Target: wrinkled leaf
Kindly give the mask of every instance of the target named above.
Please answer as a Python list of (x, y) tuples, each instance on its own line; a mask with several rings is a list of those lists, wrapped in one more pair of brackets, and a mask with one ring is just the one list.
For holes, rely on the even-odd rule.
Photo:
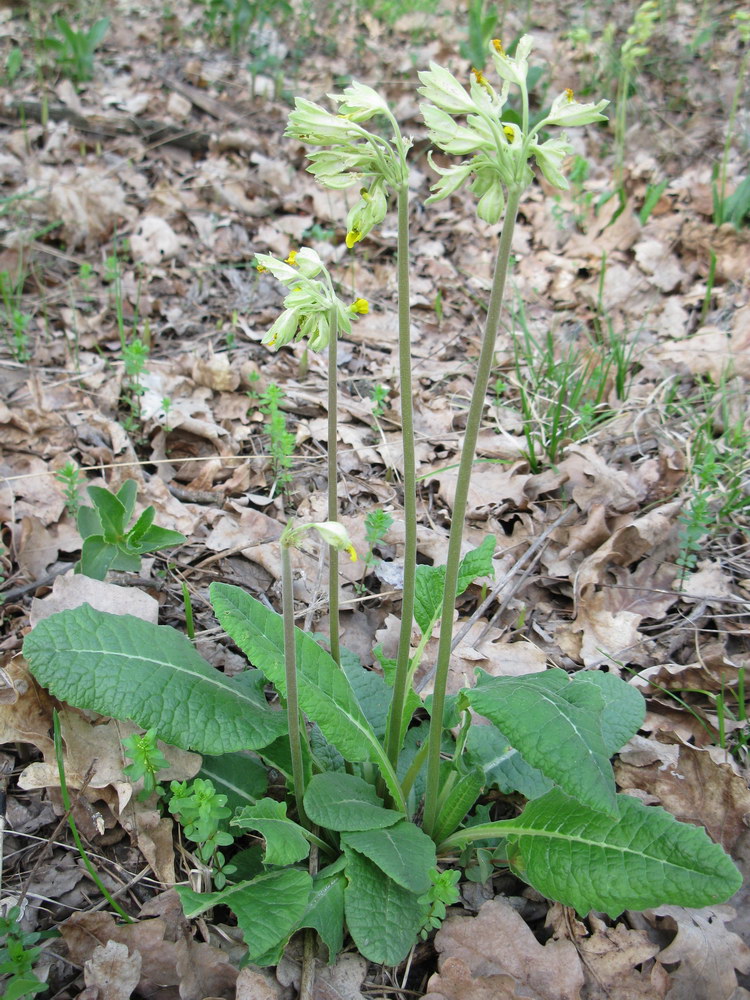
[(63, 611), (40, 621), (24, 641), (24, 653), (29, 662), (31, 674), (55, 696), (77, 707), (132, 721), (147, 730), (153, 728), (165, 742), (209, 755), (265, 746), (287, 730), (284, 714), (260, 707), (239, 686), (205, 661), (185, 636), (170, 627), (154, 625), (129, 615), (115, 615), (97, 611), (85, 604), (75, 609)]

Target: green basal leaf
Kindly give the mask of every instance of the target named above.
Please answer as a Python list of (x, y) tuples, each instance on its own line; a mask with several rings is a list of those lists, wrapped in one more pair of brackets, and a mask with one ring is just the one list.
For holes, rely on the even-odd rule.
[(105, 541), (101, 535), (90, 535), (83, 540), (81, 552), (80, 567), (80, 572), (93, 579), (103, 580), (117, 557), (118, 551), (115, 546)]
[[(102, 525), (102, 533), (106, 542), (115, 543), (124, 536), (129, 518), (126, 508), (119, 498), (103, 487), (89, 486), (87, 491), (95, 507)], [(128, 480), (121, 489), (121, 493), (127, 484), (134, 481)]]
[(434, 833), (434, 843), (440, 843), (451, 833), (455, 830), (475, 803), (484, 786), (485, 779), (483, 769), (477, 768), (461, 776), (450, 792), (445, 802), (441, 804), (438, 821)]
[(270, 960), (280, 946), (285, 944), (297, 928), (306, 910), (312, 886), (312, 879), (307, 872), (293, 869), (262, 874), (251, 881), (229, 886), (218, 892), (198, 893), (184, 886), (176, 886), (186, 917), (193, 918), (215, 906), (224, 905), (230, 908), (236, 917), (248, 948), (248, 960), (256, 964)]
[(299, 927), (313, 927), (329, 950), (329, 963), (333, 963), (343, 946), (344, 896), (346, 881), (344, 873), (345, 860), (342, 855), (336, 862), (319, 872), (313, 879), (313, 886), (306, 911), (299, 923)]
[[(394, 800), (403, 806), (403, 799), (397, 779), (382, 746), (359, 706), (345, 673), (311, 636), (299, 629), (295, 629), (299, 704), (303, 712), (319, 726), (326, 739), (335, 745), (342, 755), (351, 762), (369, 761), (376, 763)], [(282, 618), (237, 587), (214, 583), (210, 589), (211, 602), (222, 625), (252, 663), (260, 669), (284, 696), (286, 689), (284, 658), (283, 625)]]
[(122, 543), (115, 547), (115, 556), (110, 567), (111, 570), (123, 572), (136, 572), (140, 569), (141, 563), (141, 559), (140, 555), (132, 553), (123, 548)]
[(135, 550), (141, 540), (146, 532), (152, 526), (155, 516), (155, 508), (149, 505), (142, 513), (134, 524), (127, 533), (127, 546)]
[(387, 717), (392, 698), (392, 692), (382, 675), (374, 671), (365, 669), (356, 655), (347, 650), (341, 649), (341, 665), (348, 679), (358, 703), (378, 739), (383, 740), (386, 730)]
[(165, 742), (209, 755), (265, 746), (286, 731), (285, 714), (258, 706), (232, 679), (226, 677), (203, 659), (185, 636), (170, 627), (154, 625), (132, 616), (106, 614), (85, 605), (41, 620), (24, 641), (24, 654), (36, 679), (54, 695), (72, 705), (122, 719), (130, 719), (146, 730), (154, 728)]
[(647, 806), (628, 795), (617, 795), (618, 814), (615, 818), (592, 812), (556, 788), (529, 804), (520, 818), (527, 831), (508, 837), (509, 852), (522, 867), (523, 875), (541, 893), (575, 908), (581, 914), (600, 909), (614, 918), (624, 910), (644, 910), (667, 902), (677, 906), (700, 907), (723, 902), (741, 887), (742, 877), (727, 854), (709, 839), (704, 828), (681, 823), (658, 806)]
[(124, 508), (125, 516), (123, 527), (130, 521), (134, 513), (137, 494), (137, 482), (133, 479), (129, 479), (122, 484), (116, 495), (117, 498)]
[(602, 734), (607, 754), (612, 756), (623, 747), (634, 734), (638, 732), (645, 718), (646, 704), (642, 694), (634, 687), (613, 674), (598, 671), (582, 671), (574, 675), (574, 684), (593, 683), (600, 689), (604, 699), (601, 722)]
[(495, 726), (472, 726), (469, 732), (466, 747), (466, 754), (468, 762), (483, 769), (485, 774), (485, 786), (489, 788), (496, 786), (504, 795), (519, 791), (528, 801), (544, 794), (554, 786), (554, 782), (544, 776), (537, 768), (533, 768), (511, 744)]
[(584, 916), (591, 910), (604, 911), (613, 919), (626, 909), (641, 910), (667, 904), (696, 908), (723, 902), (739, 888), (743, 879), (729, 856), (707, 836), (704, 828), (681, 823), (660, 807), (648, 807), (629, 795), (617, 796), (618, 815), (611, 816), (589, 809), (557, 788), (528, 804), (521, 817), (463, 831), (446, 840), (477, 839), (477, 831), (508, 838), (508, 856), (514, 871), (545, 896), (571, 906)]
[(211, 780), (217, 792), (227, 796), (227, 805), (233, 809), (254, 803), (265, 795), (268, 784), (267, 770), (256, 756), (245, 751), (204, 757), (201, 769), (196, 777)]
[(419, 903), (419, 896), (394, 882), (376, 865), (357, 851), (345, 848), (347, 885), (344, 896), (347, 927), (359, 951), (372, 962), (397, 966), (408, 954), (427, 915), (427, 906)]
[(230, 827), (238, 827), (245, 830), (258, 830), (266, 840), (265, 859), (266, 865), (283, 866), (293, 865), (309, 855), (310, 846), (301, 827), (286, 817), (286, 804), (269, 798), (264, 798), (252, 805), (244, 807), (230, 822)]
[[(414, 617), (424, 636), (430, 631), (441, 615), (446, 570), (444, 566), (433, 567), (418, 565), (416, 577)], [(467, 553), (461, 561), (459, 568), (457, 596), (461, 595), (476, 578), (494, 574), (492, 558), (496, 542), (494, 536), (487, 536), (479, 547)]]
[(403, 817), (400, 813), (384, 807), (373, 786), (355, 775), (337, 772), (326, 772), (312, 777), (304, 795), (304, 808), (311, 821), (324, 828), (340, 831), (354, 831), (378, 829), (392, 826)]
[(529, 763), (568, 792), (592, 808), (613, 815), (617, 814), (614, 778), (609, 758), (610, 754), (602, 737), (601, 724), (604, 707), (604, 698), (601, 688), (594, 683), (570, 681), (565, 671), (555, 669), (514, 678), (491, 678), (482, 671), (477, 671), (477, 686), (465, 693), (473, 708), (495, 724)]
[(431, 883), (429, 872), (436, 865), (435, 843), (416, 825), (404, 819), (386, 829), (372, 829), (342, 834), (341, 844), (366, 857), (396, 883), (406, 889), (418, 894), (426, 892)]
[(95, 508), (83, 506), (79, 508), (77, 516), (77, 528), (79, 533), (84, 540), (93, 535), (102, 535), (103, 529), (101, 521)]
[(164, 528), (157, 525), (152, 525), (145, 532), (135, 547), (132, 543), (130, 536), (128, 536), (128, 543), (131, 548), (135, 548), (138, 553), (143, 554), (164, 548), (182, 544), (188, 539), (179, 532)]

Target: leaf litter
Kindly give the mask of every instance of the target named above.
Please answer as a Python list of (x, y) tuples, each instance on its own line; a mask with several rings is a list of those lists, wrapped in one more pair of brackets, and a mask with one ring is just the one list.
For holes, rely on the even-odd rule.
[[(87, 998), (283, 998), (297, 988), (291, 969), (237, 971), (242, 945), (208, 915), (191, 928), (168, 885), (190, 877), (191, 858), (174, 847), (172, 821), (138, 802), (124, 774), (120, 739), (133, 728), (61, 706), (66, 775), (73, 794), (93, 757), (97, 764), (73, 812), (110, 891), (120, 890), (137, 922), (120, 926), (95, 908), (96, 893), (63, 830), (30, 876), (62, 813), (51, 733), (53, 700), (29, 675), (17, 653), (30, 622), (84, 599), (106, 610), (134, 596), (133, 614), (182, 625), (181, 580), (192, 593), (199, 641), (215, 627), (205, 600), (209, 582), (230, 579), (276, 604), (280, 571), (278, 536), (291, 506), (306, 520), (325, 510), (325, 363), (295, 347), (271, 356), (259, 343), (281, 304), (275, 290), (248, 267), (255, 251), (285, 255), (304, 240), (346, 272), (342, 225), (350, 194), (320, 190), (306, 173), (300, 150), (280, 137), (288, 108), (278, 84), (317, 101), (343, 69), (384, 89), (420, 150), (424, 136), (412, 87), (413, 66), (455, 57), (466, 28), (448, 9), (403, 15), (394, 28), (353, 4), (335, 56), (309, 57), (276, 82), (197, 36), (190, 17), (171, 35), (164, 11), (143, 4), (136, 25), (118, 10), (94, 80), (82, 88), (46, 77), (54, 112), (43, 125), (34, 118), (31, 76), (5, 81), (0, 180), (3, 214), (0, 266), (17, 288), (23, 337), (6, 336), (0, 359), (0, 491), (3, 610), (2, 771), (11, 773), (3, 898), (31, 889), (23, 922), (29, 928), (59, 927), (66, 948), (49, 949), (46, 974)], [(696, 10), (683, 4), (670, 24), (675, 49), (639, 77), (627, 146), (627, 209), (602, 196), (611, 184), (611, 152), (601, 133), (580, 142), (589, 177), (551, 203), (536, 192), (524, 204), (514, 246), (516, 264), (498, 345), (496, 397), (489, 401), (468, 514), (466, 548), (496, 536), (495, 579), (505, 584), (455, 646), (451, 668), (456, 688), (471, 681), (475, 666), (505, 677), (551, 665), (577, 670), (603, 666), (630, 679), (649, 699), (648, 719), (615, 761), (620, 789), (704, 826), (745, 866), (748, 805), (745, 715), (736, 711), (748, 660), (749, 551), (746, 501), (728, 509), (726, 474), (715, 483), (716, 524), (685, 549), (685, 512), (712, 476), (695, 461), (696, 427), (703, 423), (722, 449), (733, 426), (747, 433), (750, 244), (746, 230), (712, 223), (711, 150), (722, 149), (729, 95), (715, 91), (712, 64), (730, 81), (738, 65), (721, 4), (706, 42), (712, 58), (679, 59), (703, 26)], [(412, 959), (410, 989), (433, 999), (701, 996), (713, 1000), (746, 995), (750, 930), (732, 905), (691, 912), (669, 907), (612, 921), (578, 917), (499, 872), (482, 907), (470, 884), (432, 944), (420, 945)], [(414, 208), (412, 289), (416, 441), (421, 478), (419, 555), (429, 565), (444, 562), (457, 459), (480, 325), (477, 303), (489, 287), (493, 230), (474, 219), (459, 197), (427, 212)], [(402, 551), (393, 239), (386, 226), (352, 279), (374, 308), (341, 348), (341, 465), (346, 493), (343, 520), (358, 550), (364, 552), (363, 514), (375, 503), (394, 514), (371, 574), (347, 566), (341, 579), (343, 641), (372, 666), (372, 636), (392, 647)], [(69, 575), (80, 541), (55, 473), (71, 458), (86, 471), (89, 486), (139, 482), (138, 509), (154, 505), (158, 523), (189, 537), (178, 551), (144, 562), (137, 590), (123, 577), (115, 588)], [(556, 361), (571, 347), (597, 365), (613, 342), (629, 351), (627, 393), (607, 373), (591, 413), (607, 416), (564, 436), (559, 455), (535, 470), (528, 457), (529, 433), (543, 443), (550, 382), (540, 385), (531, 415), (520, 409), (519, 386), (542, 364), (545, 331), (554, 330)], [(565, 6), (542, 4), (530, 16), (558, 87), (585, 88), (597, 65), (606, 81), (605, 24), (597, 11), (588, 46), (573, 42)], [(392, 996), (409, 973), (372, 969), (346, 952), (319, 982), (319, 997)], [(274, 482), (265, 415), (256, 402), (270, 384), (278, 385), (296, 445), (288, 496)], [(310, 538), (296, 562), (295, 597), (311, 609), (305, 624), (326, 630), (320, 547)], [(120, 327), (141, 337), (150, 352), (136, 395), (128, 395)], [(430, 168), (418, 154), (411, 173), (415, 205), (427, 195)], [(492, 580), (459, 600), (457, 629), (473, 616)], [(160, 145), (126, 126), (141, 118), (170, 128)], [(32, 26), (2, 10), (3, 30), (27, 40)], [(195, 774), (198, 758), (174, 750), (175, 776)], [(227, 673), (240, 669), (236, 654), (219, 646), (213, 662)], [(648, 218), (637, 216), (653, 185), (667, 181)], [(729, 188), (748, 169), (731, 150)], [(612, 30), (624, 32), (636, 7), (619, 10)], [(388, 389), (387, 406), (376, 414), (375, 388)], [(530, 27), (508, 13), (506, 35)], [(519, 366), (519, 343), (525, 336), (535, 346)], [(741, 495), (747, 496), (747, 464), (739, 473)]]

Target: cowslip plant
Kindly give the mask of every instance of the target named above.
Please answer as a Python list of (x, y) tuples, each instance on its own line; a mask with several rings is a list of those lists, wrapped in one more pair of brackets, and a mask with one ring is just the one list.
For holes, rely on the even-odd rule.
[(628, 28), (627, 37), (620, 50), (620, 66), (617, 85), (615, 129), (615, 165), (614, 176), (616, 190), (622, 192), (627, 114), (627, 104), (631, 83), (641, 61), (649, 52), (648, 42), (655, 29), (655, 25), (660, 15), (659, 0), (646, 0), (637, 9), (633, 22)]
[[(233, 910), (248, 946), (248, 960), (261, 965), (276, 964), (293, 932), (306, 927), (316, 930), (333, 958), (343, 945), (345, 929), (363, 955), (376, 963), (398, 964), (454, 898), (459, 866), (484, 874), (499, 860), (539, 891), (586, 914), (591, 908), (610, 914), (664, 904), (699, 906), (727, 899), (742, 881), (730, 858), (700, 828), (680, 823), (663, 810), (617, 793), (610, 759), (642, 725), (646, 704), (638, 691), (610, 673), (553, 669), (518, 677), (491, 677), (478, 670), (476, 686), (446, 696), (456, 596), (492, 572), (493, 538), (463, 553), (462, 532), (478, 431), (488, 389), (513, 230), (520, 199), (537, 166), (553, 185), (564, 186), (563, 162), (570, 147), (563, 136), (542, 137), (541, 128), (601, 122), (604, 103), (579, 104), (570, 91), (557, 97), (544, 121), (530, 127), (526, 80), (531, 39), (522, 38), (513, 59), (494, 41), (488, 54), (502, 83), (498, 91), (477, 71), (466, 87), (438, 64), (421, 75), (425, 121), (439, 150), (468, 158), (454, 166), (441, 166), (430, 202), (450, 195), (467, 181), (477, 196), (479, 217), (492, 224), (503, 220), (489, 305), (460, 463), (446, 566), (419, 566), (405, 547), (403, 618), (407, 640), (394, 662), (379, 654), (382, 672), (369, 671), (330, 634), (330, 653), (318, 638), (294, 625), (292, 556), (305, 532), (316, 529), (335, 552), (353, 548), (336, 516), (320, 525), (289, 523), (282, 534), (282, 615), (238, 588), (217, 581), (210, 586), (210, 602), (222, 627), (252, 666), (239, 676), (227, 677), (204, 661), (186, 636), (174, 629), (95, 611), (87, 605), (42, 619), (25, 640), (24, 652), (38, 681), (72, 704), (133, 721), (179, 747), (234, 759), (239, 752), (253, 750), (286, 784), (286, 801), (265, 796), (244, 807), (233, 824), (260, 834), (264, 842), (256, 873), (210, 893), (177, 887), (188, 917), (222, 904)], [(381, 195), (396, 190), (399, 216), (399, 317), (408, 355), (407, 242), (408, 200), (400, 166), (405, 147), (386, 104), (372, 89), (356, 83), (336, 97), (340, 115), (299, 100), (289, 128), (301, 140), (327, 147), (311, 154), (312, 170), (332, 186), (361, 182), (367, 192), (347, 223), (352, 248), (385, 216)], [(284, 312), (295, 310), (267, 338), (327, 337), (333, 373), (339, 309), (327, 278), (310, 251), (288, 261), (260, 258), (290, 289)], [(441, 627), (431, 695), (423, 699), (414, 687), (416, 672), (438, 621)], [(476, 805), (484, 789), (527, 800), (522, 812), (494, 822), (488, 805)], [(522, 112), (520, 124), (503, 118), (510, 87), (519, 89)], [(396, 127), (390, 140), (359, 126), (377, 114)], [(404, 473), (404, 511), (415, 511)], [(416, 650), (410, 648), (414, 622), (422, 635)], [(282, 711), (267, 698), (269, 684), (282, 704)], [(473, 725), (474, 712), (491, 724)]]
[[(351, 318), (369, 312), (369, 303), (360, 297), (347, 307), (336, 294), (331, 276), (316, 251), (302, 246), (299, 251), (292, 251), (284, 262), (265, 254), (256, 254), (256, 267), (261, 272), (268, 272), (290, 290), (284, 300), (284, 310), (263, 338), (263, 342), (276, 350), (293, 341), (305, 341), (310, 350), (319, 351), (328, 347), (329, 354), (327, 403), (328, 407), (327, 441), (328, 445), (328, 519), (332, 522), (338, 519), (337, 466), (337, 416), (338, 400), (337, 343), (340, 332), (351, 332)], [(339, 609), (337, 548), (329, 545), (329, 606), (331, 651), (335, 661), (339, 662)]]
[(127, 527), (133, 516), (137, 492), (137, 482), (128, 479), (116, 493), (101, 487), (92, 486), (86, 489), (94, 507), (79, 507), (77, 519), (77, 526), (83, 540), (81, 558), (76, 566), (76, 571), (102, 581), (109, 570), (136, 572), (140, 569), (142, 555), (166, 547), (182, 544), (187, 540), (183, 534), (153, 524), (155, 513), (153, 506), (148, 506), (131, 526)]

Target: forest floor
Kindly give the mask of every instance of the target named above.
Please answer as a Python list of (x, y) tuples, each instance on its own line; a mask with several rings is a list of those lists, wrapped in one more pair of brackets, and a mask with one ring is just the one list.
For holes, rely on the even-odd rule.
[[(346, 213), (358, 192), (322, 189), (306, 171), (305, 150), (282, 133), (295, 95), (320, 102), (355, 78), (380, 90), (411, 139), (411, 289), (420, 563), (444, 564), (460, 449), (499, 231), (477, 220), (468, 192), (425, 207), (433, 178), (415, 74), (434, 60), (469, 80), (467, 16), (448, 1), (396, 17), (398, 4), (247, 4), (248, 11), (276, 11), (259, 26), (229, 28), (240, 1), (207, 4), (13, 5), (0, 4), (0, 554), (3, 686), (0, 690), (0, 770), (8, 790), (1, 905), (24, 902), (23, 931), (60, 931), (46, 942), (35, 968), (54, 998), (278, 998), (295, 996), (296, 944), (275, 970), (238, 970), (243, 944), (223, 910), (187, 925), (170, 885), (187, 880), (195, 862), (171, 817), (137, 802), (122, 768), (121, 727), (66, 708), (63, 758), (72, 792), (96, 759), (72, 812), (99, 876), (137, 923), (117, 929), (67, 830), (51, 733), (53, 700), (34, 684), (19, 653), (32, 622), (71, 601), (66, 588), (82, 546), (73, 511), (90, 487), (138, 483), (138, 510), (153, 504), (157, 524), (186, 535), (186, 543), (144, 559), (139, 574), (111, 574), (109, 580), (157, 600), (160, 622), (185, 629), (184, 586), (191, 595), (198, 649), (217, 668), (234, 675), (245, 662), (219, 635), (206, 594), (212, 580), (236, 583), (279, 608), (280, 534), (287, 519), (326, 519), (326, 358), (294, 345), (273, 353), (260, 342), (282, 307), (278, 283), (255, 269), (253, 255), (314, 247), (349, 294), (371, 304), (338, 348), (341, 518), (361, 558), (342, 567), (342, 643), (372, 668), (375, 643), (392, 656), (397, 642), (403, 538), (395, 260), (396, 220), (393, 213), (352, 253), (344, 245)], [(736, 94), (749, 54), (731, 3), (666, 0), (630, 80), (619, 168), (615, 114), (620, 52), (638, 5), (542, 3), (506, 11), (493, 30), (508, 45), (524, 31), (533, 34), (533, 105), (539, 110), (569, 86), (581, 100), (611, 99), (610, 123), (574, 130), (569, 191), (536, 181), (524, 197), (466, 520), (466, 546), (495, 536), (494, 577), (459, 599), (459, 621), (468, 622), (487, 593), (495, 595), (453, 651), (450, 690), (471, 683), (475, 666), (500, 677), (553, 667), (614, 670), (649, 700), (644, 726), (616, 758), (618, 787), (706, 829), (746, 873), (750, 859), (745, 669), (750, 663), (750, 415), (750, 212), (748, 87)], [(460, 909), (476, 922), (470, 957), (444, 935), (441, 960), (462, 954), (468, 980), (438, 979), (435, 942), (424, 942), (401, 969), (374, 968), (350, 951), (316, 992), (316, 997), (582, 997), (735, 999), (750, 994), (750, 914), (744, 888), (729, 904), (695, 912), (674, 907), (584, 922), (502, 871), (485, 883), (463, 883)], [(327, 631), (323, 556), (312, 539), (295, 556), (295, 599), (306, 628)], [(77, 27), (110, 18), (87, 81), (72, 81), (80, 56), (61, 64), (55, 12)], [(572, 990), (548, 941), (573, 945), (585, 986)], [(92, 954), (110, 939), (128, 944), (128, 960), (113, 973)], [(387, 531), (368, 553), (365, 516), (376, 507), (391, 515)], [(170, 777), (191, 777), (201, 762), (183, 754)], [(72, 461), (79, 471), (67, 493), (59, 471)], [(548, 972), (529, 985), (523, 970), (536, 963)], [(88, 581), (104, 605), (107, 585)]]

